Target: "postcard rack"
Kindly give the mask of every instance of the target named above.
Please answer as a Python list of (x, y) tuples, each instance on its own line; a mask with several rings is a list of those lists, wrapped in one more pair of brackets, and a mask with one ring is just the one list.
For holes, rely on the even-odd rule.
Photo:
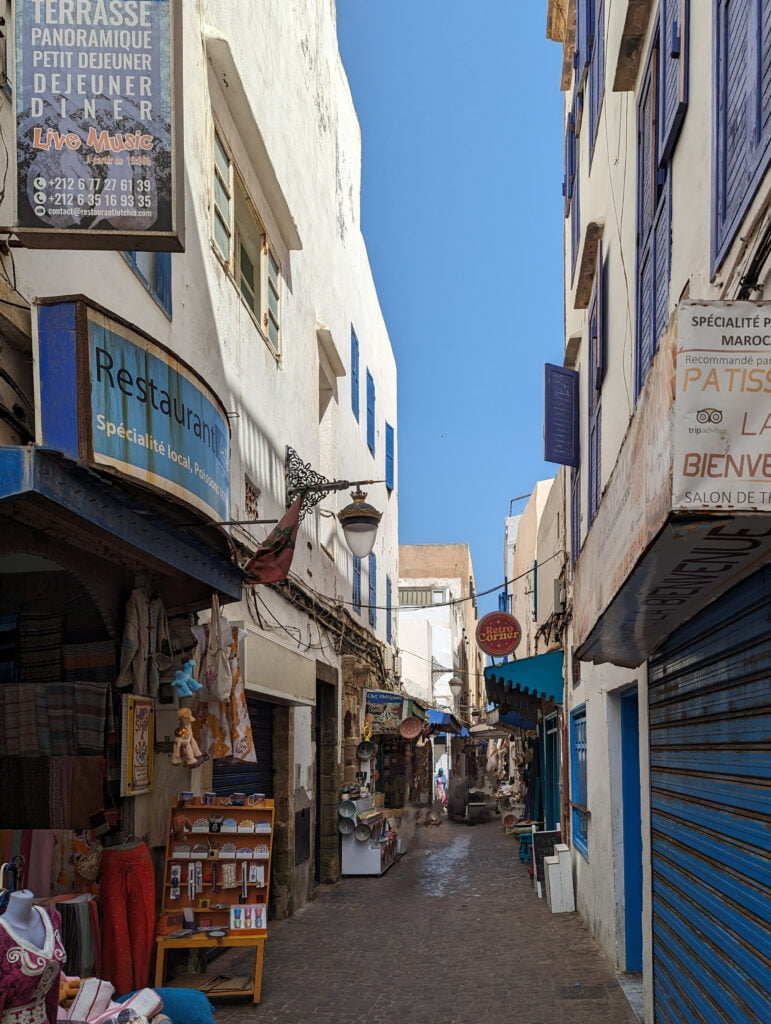
[(170, 811), (164, 873), (163, 908), (158, 924), (155, 986), (163, 986), (166, 972), (166, 955), (169, 949), (200, 949), (217, 946), (255, 948), (254, 979), (234, 978), (232, 986), (220, 979), (215, 987), (207, 975), (183, 975), (170, 983), (203, 989), (212, 998), (251, 995), (255, 1004), (260, 1000), (264, 945), (267, 934), (267, 916), (274, 821), (274, 802), (263, 798), (233, 805), (228, 797), (219, 797), (213, 806), (197, 800), (175, 802)]

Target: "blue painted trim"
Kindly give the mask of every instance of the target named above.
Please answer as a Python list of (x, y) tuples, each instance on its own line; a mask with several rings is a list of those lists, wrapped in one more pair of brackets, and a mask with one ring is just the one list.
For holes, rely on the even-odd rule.
[(37, 316), (38, 360), (40, 388), (40, 415), (42, 444), (63, 454), (74, 462), (80, 458), (78, 402), (78, 389), (76, 323), (76, 303), (71, 303), (39, 306)]
[[(571, 713), (570, 720), (570, 731), (571, 799), (576, 803), (587, 806), (587, 764), (588, 744), (586, 740), (586, 703), (575, 708)], [(587, 825), (584, 814), (572, 807), (571, 812), (571, 832), (573, 845), (582, 855), (585, 859), (589, 860)], [(576, 746), (576, 722), (583, 719), (584, 725), (584, 778), (580, 779)]]
[(642, 894), (643, 886), (642, 863), (641, 818), (639, 746), (639, 716), (637, 689), (621, 696), (622, 817), (625, 919), (626, 970), (636, 972), (642, 971)]
[(95, 473), (66, 465), (58, 456), (31, 446), (19, 447), (0, 447), (0, 514), (5, 500), (28, 497), (42, 497), (136, 550), (234, 600), (241, 599), (243, 573), (212, 548), (196, 542), (169, 523), (164, 523), (152, 508), (153, 516), (140, 514), (141, 504), (135, 500), (130, 504), (121, 491)]

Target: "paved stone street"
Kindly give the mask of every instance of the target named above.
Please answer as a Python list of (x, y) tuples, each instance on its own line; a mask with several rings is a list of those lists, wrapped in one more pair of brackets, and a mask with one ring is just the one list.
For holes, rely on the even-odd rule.
[(270, 923), (260, 1005), (219, 1002), (216, 1017), (223, 1024), (427, 1024), (441, 1020), (443, 1024), (548, 1024), (563, 1019), (575, 1024), (635, 1024), (636, 1020), (609, 964), (575, 914), (551, 915), (543, 901), (538, 901), (524, 865), (519, 864), (516, 841), (502, 832), (498, 820), (474, 827), (445, 822), (438, 828), (418, 828), (406, 855), (381, 878), (346, 878), (338, 885), (323, 888), (315, 901), (289, 920)]

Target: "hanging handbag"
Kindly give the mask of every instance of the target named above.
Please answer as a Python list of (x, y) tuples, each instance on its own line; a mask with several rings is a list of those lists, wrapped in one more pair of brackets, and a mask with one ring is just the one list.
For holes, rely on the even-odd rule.
[(211, 612), (206, 650), (202, 657), (199, 681), (204, 687), (198, 694), (199, 700), (221, 702), (229, 700), (232, 687), (232, 676), (229, 659), (229, 646), (222, 634), (222, 623), (218, 598), (215, 593), (212, 598)]

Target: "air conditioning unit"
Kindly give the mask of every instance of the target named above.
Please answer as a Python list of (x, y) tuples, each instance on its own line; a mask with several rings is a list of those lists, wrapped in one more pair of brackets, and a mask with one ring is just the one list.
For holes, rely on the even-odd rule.
[(393, 670), (395, 678), (400, 679), (402, 674), (402, 661), (401, 656), (393, 656)]
[(566, 589), (564, 581), (556, 578), (553, 582), (554, 588), (554, 613), (564, 613), (566, 602)]

